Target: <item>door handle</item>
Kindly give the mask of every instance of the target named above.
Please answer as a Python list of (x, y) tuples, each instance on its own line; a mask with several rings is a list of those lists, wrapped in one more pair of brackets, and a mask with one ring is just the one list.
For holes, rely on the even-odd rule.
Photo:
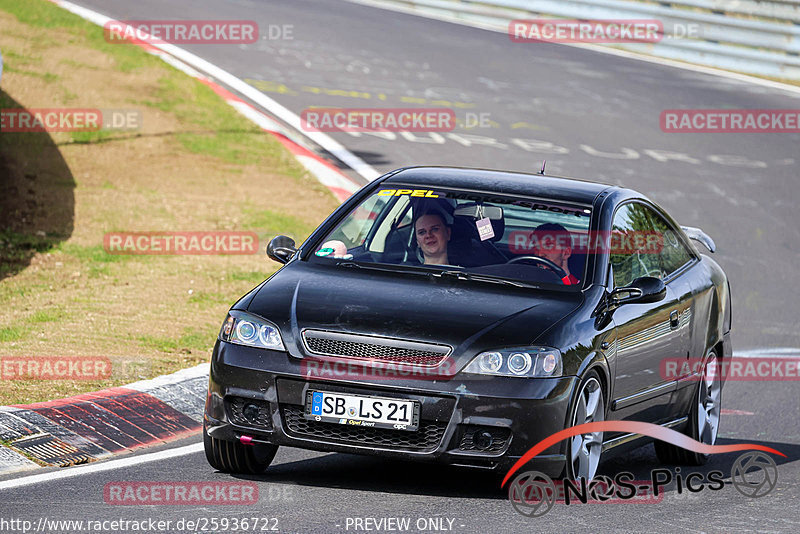
[(679, 314), (677, 310), (673, 310), (670, 314), (670, 326), (672, 329), (676, 329), (679, 325)]

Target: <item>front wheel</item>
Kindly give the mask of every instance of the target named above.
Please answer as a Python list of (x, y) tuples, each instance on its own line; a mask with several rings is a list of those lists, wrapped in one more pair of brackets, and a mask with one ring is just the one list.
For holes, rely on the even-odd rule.
[[(719, 357), (713, 348), (708, 352), (703, 371), (689, 414), (689, 427), (687, 433), (690, 437), (707, 445), (715, 445), (718, 433), (721, 410), (721, 379), (719, 371)], [(663, 463), (674, 464), (702, 465), (707, 462), (709, 455), (695, 452), (661, 441), (655, 441), (655, 448), (658, 459)]]
[(209, 464), (216, 469), (223, 472), (239, 474), (262, 474), (271, 463), (278, 449), (276, 445), (257, 444), (253, 445), (244, 445), (237, 441), (227, 441), (209, 437), (204, 424), (203, 429), (203, 440), (206, 458)]
[[(566, 477), (572, 480), (583, 478), (588, 481), (593, 479), (597, 471), (602, 451), (603, 441), (603, 432), (594, 432), (574, 436), (568, 440), (567, 454)], [(599, 376), (595, 371), (590, 371), (580, 384), (570, 417), (571, 426), (587, 423), (605, 421), (605, 400)]]

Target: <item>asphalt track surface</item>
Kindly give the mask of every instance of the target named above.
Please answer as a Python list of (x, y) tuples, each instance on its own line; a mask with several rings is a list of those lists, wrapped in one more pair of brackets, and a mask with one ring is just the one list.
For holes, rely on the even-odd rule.
[[(800, 95), (716, 76), (559, 45), (512, 43), (506, 35), (332, 0), (249, 1), (235, 0), (80, 0), (80, 4), (117, 19), (244, 19), (257, 21), (264, 34), (269, 25), (292, 25), (292, 39), (264, 39), (252, 45), (181, 45), (252, 84), (297, 114), (310, 106), (363, 107), (451, 106), (460, 120), (467, 120), (467, 112), (486, 115), (492, 127), (458, 128), (452, 133), (411, 135), (329, 134), (380, 171), (416, 164), (443, 164), (534, 171), (545, 158), (550, 172), (629, 186), (646, 194), (667, 209), (681, 224), (702, 227), (717, 240), (716, 258), (730, 276), (733, 298), (733, 349), (757, 354), (766, 349), (800, 347), (796, 316), (800, 294), (796, 273), (800, 240), (795, 210), (798, 188), (799, 134), (666, 134), (659, 129), (659, 115), (663, 109), (688, 108), (800, 109)], [(755, 442), (773, 446), (788, 456), (778, 462), (778, 486), (759, 500), (743, 497), (729, 483), (723, 490), (679, 494), (673, 486), (657, 504), (557, 504), (546, 516), (530, 519), (515, 513), (493, 478), (482, 471), (283, 449), (265, 476), (253, 478), (260, 490), (259, 505), (252, 507), (198, 506), (114, 506), (104, 503), (103, 486), (112, 481), (227, 481), (236, 479), (213, 471), (198, 452), (160, 461), (0, 490), (0, 518), (55, 519), (178, 519), (194, 517), (276, 517), (283, 532), (356, 532), (354, 518), (408, 517), (414, 533), (417, 520), (438, 517), (454, 532), (590, 531), (791, 532), (799, 531), (800, 384), (796, 381), (728, 382), (723, 393), (723, 413), (719, 443)], [(650, 445), (603, 464), (601, 474), (631, 471), (641, 480), (660, 466)], [(683, 472), (730, 471), (737, 453), (714, 456), (704, 468), (683, 468)]]

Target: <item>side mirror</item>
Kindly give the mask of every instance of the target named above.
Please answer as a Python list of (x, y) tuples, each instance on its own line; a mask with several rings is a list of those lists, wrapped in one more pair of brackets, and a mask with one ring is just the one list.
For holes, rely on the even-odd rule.
[(635, 279), (632, 283), (627, 286), (616, 289), (610, 293), (609, 298), (611, 307), (615, 308), (625, 304), (636, 303), (651, 303), (660, 301), (664, 299), (666, 295), (666, 287), (661, 279), (649, 276), (645, 276)]
[(273, 260), (280, 263), (285, 264), (294, 256), (297, 251), (294, 240), (287, 236), (279, 235), (272, 239), (267, 246), (266, 251), (268, 257)]

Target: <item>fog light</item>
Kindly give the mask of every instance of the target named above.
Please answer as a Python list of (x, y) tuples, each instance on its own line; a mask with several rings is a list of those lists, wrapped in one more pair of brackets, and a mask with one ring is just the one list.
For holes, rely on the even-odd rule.
[(487, 431), (481, 431), (475, 433), (473, 437), (473, 442), (475, 446), (479, 449), (484, 450), (489, 449), (493, 443), (493, 437), (491, 433)]
[(246, 420), (251, 423), (257, 423), (258, 418), (260, 411), (258, 405), (247, 403), (243, 408), (242, 413)]

